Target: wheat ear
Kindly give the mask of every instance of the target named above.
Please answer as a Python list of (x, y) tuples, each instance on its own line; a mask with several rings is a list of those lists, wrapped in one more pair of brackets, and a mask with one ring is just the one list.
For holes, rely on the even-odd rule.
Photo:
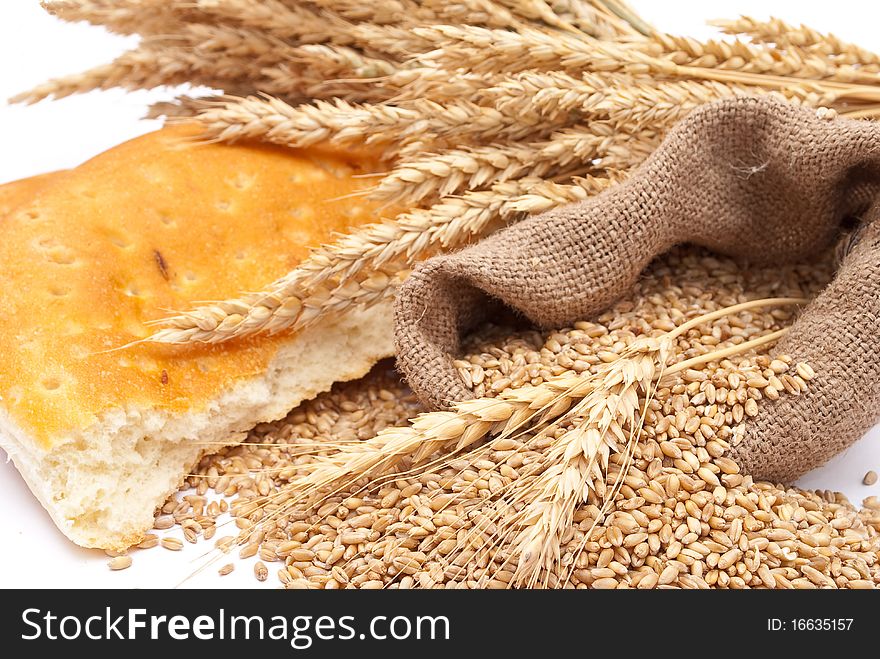
[(539, 212), (560, 204), (582, 200), (608, 187), (621, 178), (622, 174), (611, 172), (605, 177), (579, 177), (564, 185), (538, 179), (525, 179), (496, 184), (490, 190), (470, 192), (443, 200), (430, 208), (405, 212), (392, 221), (367, 226), (315, 251), (295, 269), (262, 291), (196, 308), (152, 323), (166, 326), (143, 341), (176, 344), (193, 342), (218, 343), (263, 332), (272, 333), (303, 328), (325, 317), (358, 306), (369, 306), (391, 295), (415, 261), (437, 251), (455, 247), (489, 232), (504, 222), (527, 213)]
[[(530, 501), (520, 514), (499, 520), (499, 533), (504, 534), (511, 527), (519, 527), (514, 542), (514, 553), (520, 556), (512, 582), (521, 585), (536, 586), (541, 570), (549, 570), (559, 559), (560, 536), (570, 526), (577, 506), (588, 502), (590, 490), (603, 501), (602, 513), (613, 498), (626, 475), (635, 443), (640, 435), (648, 405), (659, 380), (664, 377), (708, 361), (720, 360), (777, 340), (788, 330), (779, 330), (735, 346), (708, 353), (667, 368), (676, 338), (695, 326), (724, 314), (735, 313), (732, 306), (692, 320), (660, 337), (636, 340), (618, 359), (602, 367), (599, 377), (592, 381), (594, 388), (570, 413), (580, 420), (554, 443), (548, 455), (549, 467), (533, 482), (527, 482), (524, 493), (514, 487), (510, 494), (514, 499)], [(609, 494), (605, 489), (610, 456), (615, 453), (623, 455), (623, 465)], [(799, 304), (806, 300), (790, 299), (786, 303)], [(773, 305), (784, 301), (757, 301)], [(738, 308), (751, 308), (751, 302)]]
[(49, 13), (68, 22), (86, 21), (94, 25), (100, 25), (113, 32), (124, 35), (168, 33), (182, 27), (185, 23), (198, 20), (197, 14), (190, 8), (179, 7), (177, 2), (170, 2), (166, 0), (42, 0), (41, 5)]
[(415, 204), (437, 195), (448, 196), (467, 190), (477, 190), (494, 184), (526, 177), (552, 178), (596, 169), (595, 160), (602, 169), (622, 169), (631, 167), (647, 157), (659, 141), (659, 134), (644, 130), (636, 136), (607, 122), (595, 121), (587, 128), (568, 128), (555, 133), (545, 140), (520, 144), (480, 146), (452, 149), (435, 153), (423, 153), (415, 158), (403, 161), (379, 181), (369, 195), (374, 199), (402, 205)]
[[(558, 422), (565, 417), (579, 414), (582, 408), (579, 404), (594, 392), (601, 391), (600, 383), (617, 384), (623, 378), (633, 382), (632, 371), (643, 374), (642, 383), (654, 380), (658, 368), (648, 369), (642, 361), (636, 369), (622, 357), (597, 374), (566, 375), (551, 379), (539, 385), (506, 390), (496, 398), (481, 398), (455, 403), (449, 411), (423, 413), (412, 420), (411, 426), (390, 428), (378, 434), (375, 438), (347, 446), (342, 450), (317, 462), (313, 471), (295, 485), (305, 491), (316, 493), (326, 488), (356, 481), (364, 476), (375, 477), (389, 472), (407, 457), (416, 463), (439, 451), (457, 452), (488, 437), (501, 439)], [(771, 298), (747, 302), (718, 310), (691, 320), (666, 334), (636, 346), (633, 354), (648, 355), (656, 361), (660, 355), (667, 359), (670, 354), (666, 343), (695, 326), (728, 315), (763, 306), (803, 305), (809, 301), (802, 298)], [(781, 334), (777, 332), (758, 339), (682, 362), (686, 367), (749, 350), (762, 343), (780, 338)], [(666, 370), (683, 368), (680, 364)]]
[(880, 56), (872, 52), (841, 40), (832, 34), (821, 33), (805, 25), (797, 27), (788, 24), (780, 19), (772, 17), (765, 21), (760, 21), (747, 16), (742, 16), (737, 19), (711, 20), (709, 24), (718, 27), (727, 34), (748, 36), (755, 43), (773, 44), (782, 48), (793, 46), (832, 58), (847, 64), (859, 64), (866, 70), (876, 72), (880, 67)]
[[(639, 400), (649, 396), (657, 371), (664, 366), (672, 353), (673, 338), (671, 333), (658, 339), (644, 339), (636, 342), (616, 360), (606, 367), (594, 383), (594, 388), (577, 407), (574, 416), (583, 419), (562, 435), (551, 448), (547, 460), (550, 466), (529, 486), (531, 499), (515, 523), (522, 527), (513, 542), (515, 553), (520, 556), (513, 579), (514, 583), (534, 586), (541, 571), (559, 560), (560, 535), (571, 523), (576, 507), (587, 500), (591, 489), (600, 497), (605, 497), (605, 478), (611, 453), (624, 453), (624, 447), (630, 447), (639, 433)], [(503, 524), (513, 523), (502, 519)]]
[[(448, 463), (448, 456), (490, 438), (492, 446), (527, 435), (545, 437), (565, 422), (587, 416), (595, 425), (563, 434), (550, 456), (563, 457), (562, 468), (550, 471), (548, 476), (530, 474), (504, 493), (496, 508), (497, 516), (487, 521), (497, 528), (483, 541), (491, 544), (488, 550), (507, 561), (519, 558), (525, 565), (517, 574), (516, 582), (534, 583), (541, 566), (541, 546), (551, 561), (559, 557), (553, 544), (566, 513), (557, 503), (557, 497), (564, 496), (570, 507), (587, 498), (589, 491), (599, 492), (605, 480), (604, 470), (593, 465), (607, 463), (602, 447), (624, 457), (610, 496), (606, 492), (602, 511), (614, 497), (626, 474), (644, 418), (620, 409), (620, 394), (625, 398), (624, 408), (636, 410), (641, 392), (650, 394), (660, 377), (716, 360), (721, 360), (777, 340), (789, 330), (785, 328), (750, 341), (678, 362), (664, 370), (663, 363), (668, 360), (675, 337), (702, 323), (761, 306), (803, 305), (807, 300), (800, 298), (776, 298), (751, 301), (725, 308), (692, 319), (668, 333), (652, 339), (637, 340), (624, 354), (611, 362), (598, 374), (563, 376), (534, 387), (506, 390), (496, 399), (477, 399), (456, 404), (451, 411), (420, 414), (406, 427), (389, 428), (372, 439), (345, 445), (341, 450), (310, 465), (311, 471), (293, 482), (278, 495), (279, 509), (273, 514), (285, 514), (288, 510), (318, 507), (327, 496), (349, 489), (357, 482), (376, 483), (398, 471), (399, 464), (407, 462), (406, 475), (435, 470), (440, 463)], [(626, 383), (640, 391), (626, 392), (607, 389)], [(613, 440), (591, 431), (604, 427), (614, 434)], [(479, 459), (482, 449), (469, 451), (470, 459)], [(426, 461), (432, 454), (446, 455), (445, 459)], [(619, 408), (613, 413), (608, 412), (608, 400)], [(564, 475), (570, 485), (560, 484), (558, 476)], [(577, 461), (575, 470), (568, 469), (571, 458)], [(522, 557), (523, 544), (533, 552)], [(525, 514), (517, 514), (520, 504), (525, 504)], [(599, 523), (603, 514), (600, 509), (593, 526)]]

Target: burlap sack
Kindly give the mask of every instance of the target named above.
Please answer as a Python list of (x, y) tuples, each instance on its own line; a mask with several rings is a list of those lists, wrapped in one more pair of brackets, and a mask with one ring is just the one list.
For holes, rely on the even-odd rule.
[(701, 107), (674, 128), (657, 151), (627, 181), (590, 200), (531, 217), (457, 253), (433, 258), (419, 265), (398, 294), (395, 311), (398, 365), (414, 391), (434, 408), (471, 396), (451, 364), (462, 336), (505, 303), (544, 328), (557, 327), (597, 313), (628, 289), (652, 258), (678, 243), (692, 243), (755, 262), (768, 263), (807, 259), (839, 237), (842, 219), (856, 217), (863, 222), (859, 237), (830, 286), (804, 312), (777, 350), (810, 363), (817, 373), (808, 393), (765, 402), (733, 455), (754, 476), (785, 481), (819, 465), (860, 437), (880, 416), (880, 222), (873, 222), (880, 214), (880, 123), (820, 118), (816, 111), (770, 100), (749, 98), (724, 101)]

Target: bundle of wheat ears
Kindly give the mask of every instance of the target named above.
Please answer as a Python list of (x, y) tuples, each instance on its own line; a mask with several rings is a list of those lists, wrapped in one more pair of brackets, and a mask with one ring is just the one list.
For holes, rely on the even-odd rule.
[(656, 32), (620, 0), (376, 0), (368, 3), (343, 0), (53, 0), (44, 3), (49, 11), (68, 21), (87, 20), (123, 34), (141, 34), (140, 44), (111, 63), (39, 86), (16, 100), (31, 102), (101, 88), (137, 89), (186, 83), (235, 95), (196, 99), (186, 97), (152, 109), (173, 119), (195, 115), (205, 126), (205, 139), (229, 141), (250, 137), (296, 148), (322, 142), (343, 146), (370, 144), (387, 155), (388, 171), (377, 175), (371, 197), (410, 209), (316, 250), (308, 260), (264, 290), (169, 317), (151, 340), (163, 342), (218, 342), (258, 332), (302, 328), (322, 316), (388, 297), (413, 262), (441, 250), (458, 247), (526, 214), (584, 198), (623, 178), (655, 148), (668, 128), (697, 105), (727, 96), (767, 94), (857, 117), (880, 116), (880, 56), (808, 28), (746, 18), (715, 23), (737, 40), (703, 42)]
[[(43, 3), (50, 12), (68, 21), (86, 20), (118, 33), (141, 35), (140, 45), (108, 64), (42, 85), (17, 99), (30, 102), (108, 87), (138, 89), (186, 83), (194, 87), (175, 102), (153, 106), (152, 115), (203, 123), (205, 140), (257, 139), (296, 148), (323, 142), (346, 147), (369, 145), (384, 155), (387, 167), (367, 194), (403, 211), (318, 248), (291, 273), (260, 291), (181, 312), (162, 321), (148, 342), (218, 342), (255, 333), (301, 328), (322, 317), (390, 297), (416, 261), (464, 245), (530, 213), (585, 198), (621, 180), (653, 151), (669, 127), (699, 104), (729, 96), (768, 95), (852, 117), (880, 117), (880, 56), (809, 28), (746, 18), (713, 23), (733, 39), (706, 42), (657, 32), (621, 0), (199, 0), (54, 0)], [(577, 505), (606, 503), (618, 495), (647, 406), (661, 375), (749, 350), (778, 337), (784, 329), (721, 351), (682, 361), (670, 355), (675, 337), (713, 318), (704, 316), (633, 344), (607, 364), (586, 375), (571, 376), (459, 404), (450, 411), (422, 414), (407, 428), (393, 428), (368, 441), (350, 444), (314, 464), (309, 473), (267, 503), (313, 507), (366, 476), (376, 478), (492, 439), (494, 444), (521, 436), (554, 438), (551, 466), (507, 500), (511, 514), (494, 516), (492, 535), (518, 559), (512, 584), (535, 585), (559, 558), (558, 534), (572, 522)], [(804, 299), (769, 299), (720, 311), (714, 318), (762, 305), (792, 305)], [(610, 457), (616, 476), (606, 488)], [(557, 437), (560, 418), (570, 430)], [(253, 527), (239, 541), (251, 540)]]

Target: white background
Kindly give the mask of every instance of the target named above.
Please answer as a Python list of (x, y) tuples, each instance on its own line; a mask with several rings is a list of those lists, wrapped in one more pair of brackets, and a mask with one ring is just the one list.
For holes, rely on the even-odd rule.
[[(178, 585), (204, 563), (199, 559), (209, 547), (208, 542), (186, 547), (185, 556), (159, 548), (134, 554), (134, 567), (122, 572), (110, 573), (103, 553), (76, 548), (59, 533), (0, 449), (0, 587), (90, 587), (166, 587)], [(114, 89), (27, 107), (0, 104), (0, 183), (48, 171), (70, 167), (122, 141), (157, 128), (159, 123), (139, 120), (149, 102), (172, 97), (168, 90), (126, 94)], [(46, 15), (35, 0), (3, 0), (0, 4), (0, 100), (52, 78), (106, 62), (135, 43), (133, 39), (110, 35), (98, 28), (61, 23)], [(746, 14), (761, 18), (773, 15), (832, 33), (880, 52), (880, 3), (851, 0), (804, 2), (773, 0), (684, 1), (631, 0), (631, 4), (662, 30), (704, 38), (714, 33), (703, 23), (706, 19)], [(857, 503), (870, 494), (880, 495), (880, 485), (865, 487), (860, 482), (867, 469), (880, 470), (880, 427), (830, 464), (799, 481), (802, 487), (841, 490)], [(219, 588), (256, 585), (251, 573), (253, 559), (240, 563), (231, 575), (220, 578), (215, 572), (225, 559), (187, 580), (185, 584)], [(273, 574), (266, 585), (277, 584)]]

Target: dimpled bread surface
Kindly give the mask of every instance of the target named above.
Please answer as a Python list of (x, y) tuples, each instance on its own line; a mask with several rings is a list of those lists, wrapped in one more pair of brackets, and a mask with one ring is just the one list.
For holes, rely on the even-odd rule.
[(4, 221), (7, 216), (18, 206), (28, 201), (41, 189), (58, 179), (63, 177), (64, 172), (54, 172), (23, 179), (0, 185), (0, 222)]
[(150, 334), (144, 323), (203, 301), (223, 299), (262, 288), (297, 265), (312, 248), (355, 226), (379, 219), (378, 209), (360, 196), (338, 199), (369, 186), (372, 179), (352, 176), (377, 171), (381, 165), (363, 153), (286, 149), (254, 144), (221, 145), (196, 143), (197, 126), (175, 126), (129, 141), (68, 172), (3, 186), (0, 207), (5, 206), (0, 257), (0, 409), (44, 451), (95, 423), (106, 409), (135, 407), (179, 412), (197, 410), (240, 381), (262, 373), (290, 333), (237, 340), (218, 345), (171, 346), (144, 344), (107, 352)]

